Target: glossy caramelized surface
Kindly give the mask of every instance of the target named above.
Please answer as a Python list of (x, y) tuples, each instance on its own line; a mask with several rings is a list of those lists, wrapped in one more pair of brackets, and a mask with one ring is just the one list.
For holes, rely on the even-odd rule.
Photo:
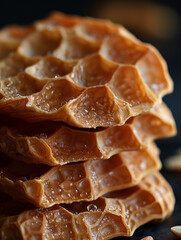
[(0, 111), (7, 114), (30, 121), (39, 121), (44, 120), (63, 121), (73, 126), (87, 128), (106, 127), (124, 124), (127, 119), (147, 111), (166, 94), (172, 91), (172, 81), (169, 76), (166, 65), (163, 59), (155, 48), (138, 40), (121, 26), (106, 21), (96, 20), (89, 18), (76, 18), (58, 13), (54, 13), (47, 19), (37, 22), (31, 26), (23, 29), (16, 27), (16, 31), (11, 27), (2, 29), (0, 33), (0, 44), (8, 39), (8, 44), (7, 49), (0, 50), (0, 56), (2, 56), (0, 63)]
[[(153, 140), (173, 136), (176, 132), (175, 122), (170, 111), (162, 101), (162, 96), (173, 91), (173, 84), (168, 72), (166, 63), (160, 54), (153, 46), (141, 42), (121, 26), (106, 21), (70, 16), (59, 13), (53, 13), (48, 18), (38, 21), (27, 27), (11, 26), (0, 30), (0, 165), (0, 190), (5, 193), (0, 193), (0, 240), (49, 240), (53, 239), (88, 240), (104, 240), (119, 236), (131, 236), (138, 227), (152, 220), (163, 220), (172, 213), (175, 201), (172, 189), (163, 177), (157, 172), (161, 167), (158, 148), (154, 145)], [(5, 194), (9, 194), (14, 200), (8, 198)]]
[[(3, 215), (0, 219), (0, 231), (2, 240), (9, 239), (17, 240), (22, 239), (43, 239), (47, 240), (56, 239), (73, 239), (71, 240), (86, 239), (96, 240), (109, 239), (118, 236), (131, 236), (138, 227), (152, 220), (162, 220), (169, 216), (173, 210), (175, 201), (172, 190), (164, 178), (157, 172), (146, 177), (136, 186), (128, 189), (110, 193), (103, 197), (91, 202), (82, 202), (60, 205), (56, 205), (47, 209), (28, 210), (19, 214), (20, 215), (13, 216), (4, 210)], [(0, 208), (5, 209), (10, 205), (13, 204), (13, 200), (8, 203), (1, 203)], [(14, 202), (14, 208), (17, 206)]]
[(64, 203), (68, 203), (80, 201), (89, 201), (94, 200), (106, 193), (113, 191), (127, 188), (138, 184), (144, 176), (161, 168), (161, 163), (159, 159), (159, 152), (156, 146), (152, 143), (148, 149), (137, 151), (124, 152), (117, 154), (106, 160), (101, 160), (89, 161), (82, 163), (64, 165), (64, 166), (49, 167), (41, 164), (40, 165), (28, 164), (21, 162), (11, 160), (0, 154), (0, 190), (10, 194), (15, 199), (23, 199), (33, 204), (38, 207), (49, 207), (55, 204)]

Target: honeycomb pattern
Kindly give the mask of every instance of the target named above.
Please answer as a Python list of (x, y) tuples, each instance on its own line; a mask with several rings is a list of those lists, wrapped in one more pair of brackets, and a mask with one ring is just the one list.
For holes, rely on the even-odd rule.
[(166, 63), (157, 50), (152, 46), (142, 42), (121, 26), (108, 21), (70, 16), (55, 12), (46, 18), (27, 27), (11, 26), (0, 30), (0, 192), (0, 236), (1, 240), (43, 240), (60, 239), (81, 240), (104, 240), (119, 236), (131, 236), (138, 227), (152, 220), (163, 220), (172, 213), (175, 201), (172, 189), (166, 181), (158, 172), (162, 166), (159, 157), (159, 151), (153, 141), (157, 139), (173, 136), (176, 132), (175, 122), (170, 111), (162, 101), (162, 96), (173, 91), (173, 84), (168, 72)]
[(26, 199), (38, 207), (49, 207), (56, 204), (63, 203), (68, 203), (80, 201), (88, 201), (95, 200), (105, 193), (130, 187), (139, 183), (141, 179), (149, 173), (160, 169), (161, 165), (158, 155), (158, 150), (154, 144), (151, 144), (150, 148), (148, 149), (138, 151), (124, 152), (115, 155), (109, 159), (105, 160), (88, 161), (83, 163), (75, 164), (70, 164), (63, 166), (57, 166), (52, 168), (42, 165), (36, 165), (36, 171), (34, 170), (35, 166), (28, 164), (10, 160), (9, 160), (1, 155), (0, 173), (0, 189), (11, 195), (13, 198)]
[(128, 120), (123, 126), (117, 126), (105, 129), (93, 131), (74, 129), (59, 123), (44, 122), (44, 123), (31, 123), (20, 122), (14, 119), (0, 117), (0, 151), (14, 159), (25, 161), (31, 163), (43, 163), (51, 166), (56, 165), (63, 165), (70, 162), (101, 159), (106, 159), (121, 151), (130, 150), (134, 150), (144, 148), (149, 145), (149, 143), (155, 139), (173, 136), (176, 132), (175, 122), (168, 108), (163, 103), (158, 105), (157, 105), (148, 112), (140, 115)]
[[(172, 91), (172, 81), (169, 76), (166, 64), (156, 49), (149, 45), (139, 41), (122, 27), (106, 21), (100, 21), (88, 18), (70, 17), (58, 13), (54, 13), (47, 18), (32, 25), (26, 28), (11, 27), (0, 31), (0, 56), (2, 56), (0, 62), (0, 112), (32, 122), (49, 120), (56, 121), (62, 121), (76, 127), (83, 128), (109, 127), (124, 124), (130, 117), (138, 115), (151, 109), (156, 102), (159, 102), (164, 95)], [(8, 37), (7, 46), (2, 45)], [(22, 75), (24, 79), (22, 82)]]
[[(91, 239), (89, 240), (98, 239), (96, 240), (109, 239), (118, 236), (131, 236), (138, 227), (154, 219), (162, 220), (169, 216), (173, 210), (175, 201), (172, 190), (166, 180), (158, 173), (154, 173), (144, 178), (143, 181), (136, 186), (128, 189), (111, 193), (92, 202), (83, 202), (61, 205), (56, 205), (51, 208), (45, 209), (28, 210), (16, 216), (8, 216), (8, 214), (0, 217), (0, 230), (2, 240), (4, 240), (4, 236), (8, 236), (8, 239), (42, 239), (42, 233), (45, 240), (58, 239)], [(1, 208), (3, 207), (3, 203), (1, 203)]]

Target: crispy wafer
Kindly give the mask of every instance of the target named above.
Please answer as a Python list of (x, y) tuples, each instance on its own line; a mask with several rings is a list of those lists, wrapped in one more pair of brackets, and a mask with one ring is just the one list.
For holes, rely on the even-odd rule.
[(129, 33), (121, 26), (116, 25), (106, 21), (101, 21), (88, 18), (79, 18), (66, 16), (61, 14), (56, 13), (43, 21), (35, 23), (32, 27), (34, 30), (23, 39), (14, 53), (19, 58), (24, 62), (23, 67), (18, 70), (16, 64), (11, 64), (13, 60), (13, 56), (6, 57), (0, 61), (0, 72), (3, 67), (3, 73), (0, 79), (0, 111), (9, 115), (31, 121), (51, 120), (56, 121), (63, 121), (73, 126), (87, 128), (106, 127), (124, 124), (130, 117), (138, 115), (151, 109), (156, 102), (159, 102), (164, 95), (172, 91), (172, 81), (169, 76), (165, 62), (156, 49), (150, 45), (142, 43)]
[(100, 129), (92, 131), (76, 129), (71, 128), (60, 123), (45, 122), (43, 123), (27, 123), (19, 121), (15, 119), (4, 117), (0, 118), (0, 151), (8, 155), (14, 159), (21, 160), (32, 163), (43, 163), (49, 165), (63, 165), (70, 162), (85, 161), (85, 160), (106, 159), (121, 151), (134, 150), (144, 148), (149, 145), (150, 141), (155, 139), (169, 137), (175, 135), (176, 129), (174, 120), (168, 108), (162, 103), (161, 105), (157, 105), (148, 112), (131, 119), (125, 125), (104, 129)]

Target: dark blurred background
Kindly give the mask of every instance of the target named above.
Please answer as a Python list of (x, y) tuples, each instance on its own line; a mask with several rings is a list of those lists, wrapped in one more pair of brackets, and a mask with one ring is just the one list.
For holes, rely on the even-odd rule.
[(166, 156), (169, 149), (173, 152), (181, 146), (181, 79), (180, 81), (181, 73), (181, 50), (180, 46), (181, 42), (181, 10), (179, 1), (153, 1), (149, 0), (145, 1), (131, 0), (126, 1), (116, 0), (69, 0), (52, 0), (48, 1), (46, 0), (42, 1), (38, 0), (24, 1), (5, 0), (0, 2), (0, 8), (1, 12), (0, 17), (0, 27), (11, 24), (16, 24), (25, 25), (29, 24), (33, 21), (43, 18), (52, 11), (61, 11), (70, 14), (75, 14), (83, 16), (88, 16), (111, 19), (112, 21), (123, 24), (127, 28), (143, 41), (151, 43), (157, 47), (167, 62), (170, 74), (174, 81), (175, 89), (173, 94), (164, 97), (164, 100), (171, 109), (176, 120), (178, 130), (178, 134), (175, 138), (159, 141), (158, 144), (162, 151), (163, 156)]

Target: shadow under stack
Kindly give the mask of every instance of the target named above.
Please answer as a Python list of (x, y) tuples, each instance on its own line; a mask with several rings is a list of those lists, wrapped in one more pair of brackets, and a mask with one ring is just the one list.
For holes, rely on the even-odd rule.
[(107, 21), (68, 16), (60, 13), (53, 13), (48, 17), (27, 27), (11, 26), (0, 30), (0, 184), (0, 239), (25, 240), (49, 240), (54, 239), (68, 240), (99, 240), (108, 239), (118, 236), (131, 236), (138, 227), (152, 220), (163, 220), (171, 214), (174, 208), (174, 196), (170, 186), (159, 172), (161, 165), (159, 158), (159, 151), (154, 142), (155, 139), (170, 137), (176, 134), (175, 122), (168, 108), (162, 101), (162, 97), (166, 94), (172, 92), (173, 84), (164, 61), (158, 52), (153, 46), (141, 42), (121, 26)]

